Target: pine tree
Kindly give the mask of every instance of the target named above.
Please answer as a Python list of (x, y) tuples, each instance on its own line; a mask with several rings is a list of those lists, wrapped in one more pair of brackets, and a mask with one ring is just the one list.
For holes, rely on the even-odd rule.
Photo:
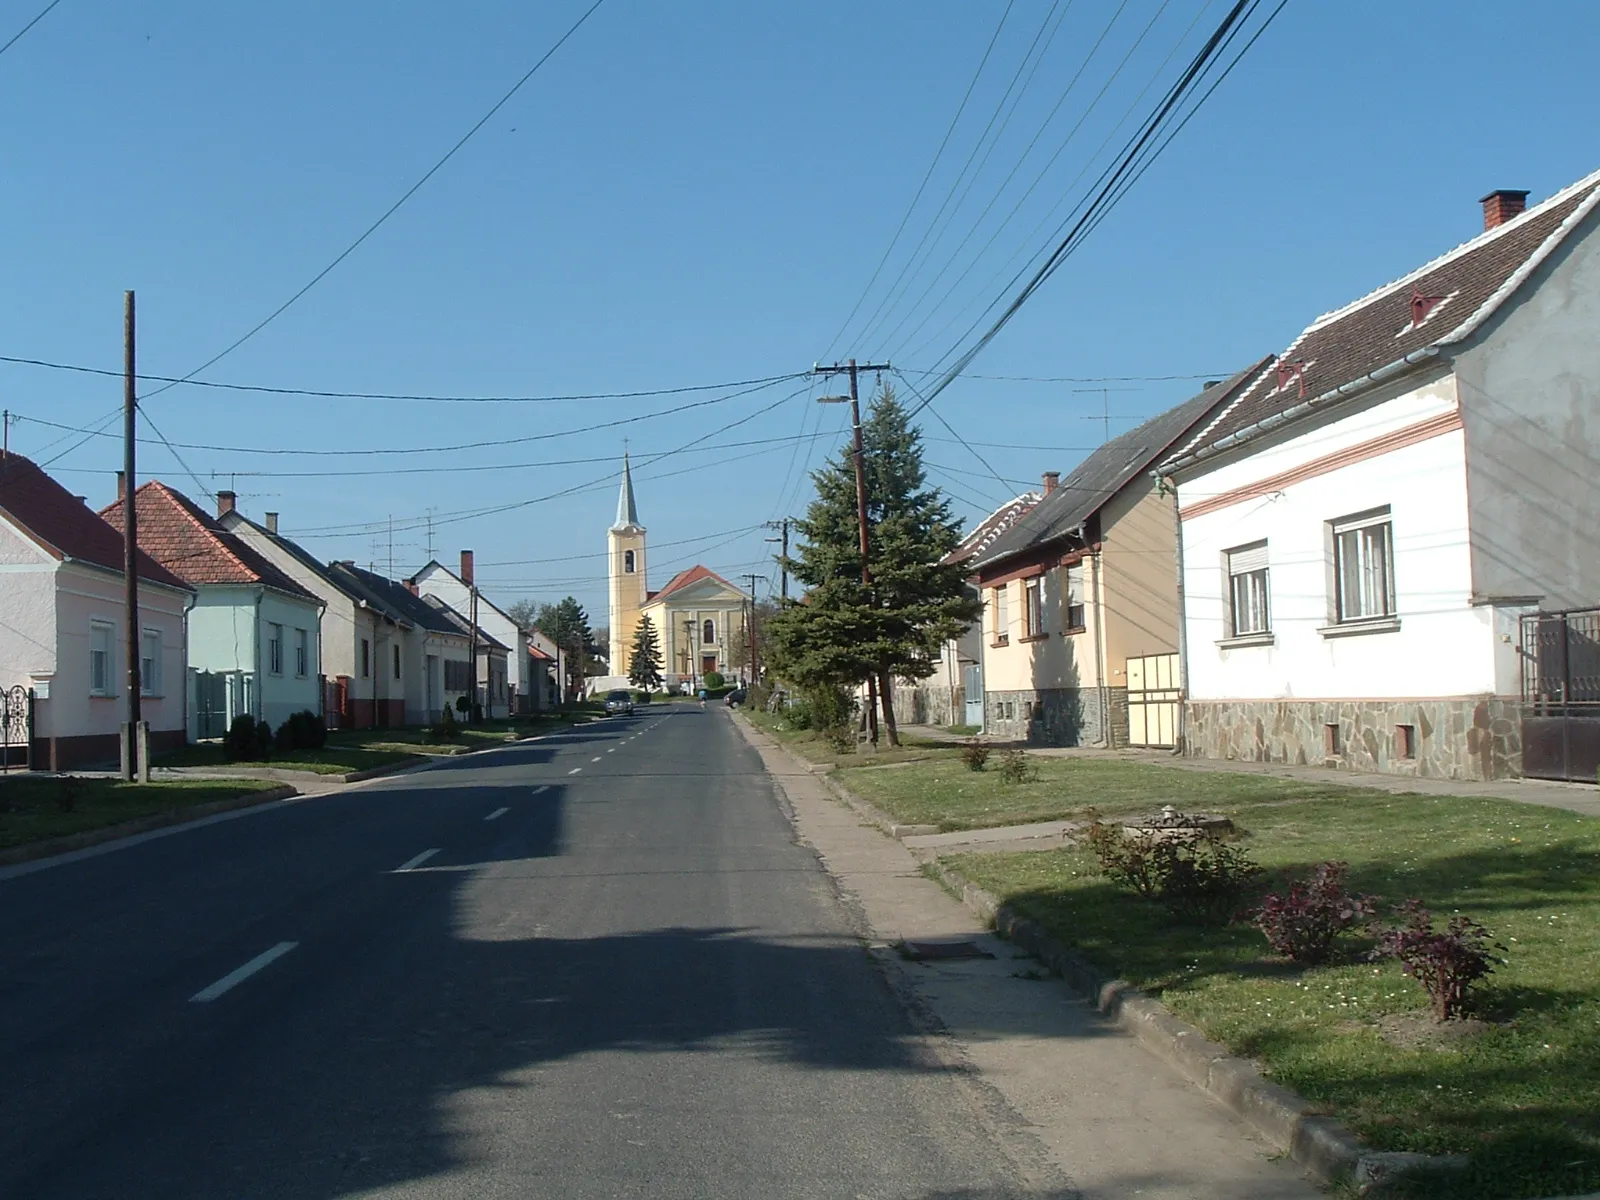
[(570, 596), (553, 605), (547, 604), (540, 606), (534, 627), (553, 640), (560, 649), (567, 666), (566, 694), (572, 699), (580, 691), (586, 667), (599, 652), (591, 630), (586, 612), (576, 599)]
[(663, 687), (662, 670), (662, 656), (657, 632), (648, 616), (642, 616), (635, 632), (630, 658), (628, 677), (633, 685), (647, 692), (659, 691)]
[(925, 480), (920, 435), (887, 384), (873, 400), (863, 431), (871, 585), (862, 584), (853, 454), (851, 446), (812, 476), (818, 491), (804, 518), (795, 523), (802, 542), (788, 569), (808, 588), (804, 602), (791, 605), (772, 620), (768, 633), (770, 662), (800, 687), (851, 686), (874, 679), (890, 744), (899, 745), (891, 688), (895, 675), (920, 678), (929, 674), (944, 642), (960, 633), (979, 617), (979, 606), (965, 588), (963, 566), (940, 561), (959, 543), (961, 535), (947, 500)]

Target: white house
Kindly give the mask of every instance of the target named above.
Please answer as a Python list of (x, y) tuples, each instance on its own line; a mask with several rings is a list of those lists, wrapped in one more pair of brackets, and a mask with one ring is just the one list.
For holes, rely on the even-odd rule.
[[(479, 591), (474, 584), (473, 551), (464, 549), (460, 554), (460, 573), (454, 573), (436, 561), (431, 561), (410, 579), (422, 596), (435, 596), (465, 617), (476, 615), (478, 626), (506, 650), (506, 670), (512, 673), (505, 683), (506, 698), (503, 704), (480, 697), (486, 711), (531, 712), (541, 707), (541, 689), (535, 686), (533, 660), (529, 653), (529, 632)], [(479, 677), (480, 692), (490, 678), (486, 656)]]
[(320, 628), (321, 669), (326, 681), (323, 711), (330, 727), (356, 728), (398, 726), (422, 720), (420, 664), (413, 664), (419, 699), (408, 711), (406, 664), (414, 622), (407, 614), (317, 558), (293, 540), (277, 533), (277, 513), (265, 513), (265, 524), (257, 524), (236, 510), (234, 492), (218, 492), (219, 523), (319, 600), (323, 606)]
[(421, 595), (421, 600), (429, 606), (465, 639), (462, 648), (464, 661), (475, 662), (476, 668), (469, 681), (475, 685), (475, 700), (485, 717), (492, 719), (506, 719), (511, 713), (511, 701), (509, 649), (480, 626), (475, 630), (468, 618), (435, 595)]
[[(53, 770), (118, 762), (121, 728), (129, 720), (126, 671), (128, 630), (122, 534), (28, 459), (8, 452), (0, 457), (0, 684), (19, 699), (33, 691), (30, 767)], [(149, 724), (152, 756), (185, 744), (185, 615), (194, 593), (166, 568), (140, 552), (138, 570), (141, 718)], [(22, 699), (20, 717), (25, 724), (27, 705)]]
[[(139, 547), (197, 592), (188, 623), (188, 734), (191, 739), (225, 736), (235, 716), (247, 714), (276, 728), (297, 712), (322, 713), (323, 699), (320, 653), (320, 623), (323, 603), (179, 491), (154, 480), (139, 487), (135, 493)], [(120, 498), (99, 514), (116, 529), (122, 526), (124, 500)]]
[[(1546, 675), (1561, 667), (1538, 642), (1559, 627), (1563, 649), (1573, 609), (1600, 609), (1600, 239), (1596, 236), (1600, 171), (1524, 212), (1524, 192), (1496, 192), (1484, 198), (1484, 231), (1461, 246), (1315, 322), (1158, 470), (1177, 490), (1180, 515), (1186, 673), (1184, 748), (1192, 755), (1336, 765), (1426, 776), (1480, 778), (1533, 773), (1594, 779), (1600, 739), (1600, 683), (1573, 678), (1552, 689)], [(1592, 656), (1600, 623), (1592, 614), (1573, 636)], [(1524, 708), (1541, 697), (1559, 702), (1554, 712)]]

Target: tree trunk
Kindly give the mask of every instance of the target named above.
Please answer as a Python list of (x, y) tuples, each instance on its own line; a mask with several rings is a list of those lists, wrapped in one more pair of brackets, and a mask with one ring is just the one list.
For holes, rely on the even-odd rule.
[(884, 671), (879, 673), (879, 690), (887, 739), (890, 747), (899, 747), (900, 743), (893, 701), (893, 677), (891, 671)]

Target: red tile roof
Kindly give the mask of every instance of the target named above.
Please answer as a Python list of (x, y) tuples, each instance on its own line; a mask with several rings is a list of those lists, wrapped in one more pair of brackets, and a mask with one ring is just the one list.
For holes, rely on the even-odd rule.
[[(295, 597), (314, 600), (310, 593), (270, 561), (226, 529), (181, 492), (157, 481), (151, 481), (135, 490), (140, 548), (177, 576), (192, 585), (262, 585)], [(120, 528), (124, 503), (119, 500), (100, 512), (105, 521)]]
[(535, 660), (546, 661), (554, 661), (553, 657), (540, 649), (536, 646), (529, 644), (528, 649), (530, 657)]
[(1312, 322), (1284, 352), (1173, 457), (1176, 462), (1250, 438), (1263, 422), (1281, 421), (1307, 401), (1331, 402), (1360, 387), (1371, 373), (1471, 336), (1524, 283), (1535, 268), (1600, 204), (1600, 172), (1596, 172), (1507, 222), (1485, 232), (1406, 275)]
[(665, 586), (658, 591), (649, 594), (647, 598), (651, 602), (663, 599), (675, 592), (683, 589), (695, 583), (708, 579), (714, 580), (735, 591), (739, 590), (728, 581), (708, 568), (698, 564), (680, 572), (671, 578)]
[[(122, 530), (111, 525), (30, 460), (13, 452), (0, 456), (0, 511), (54, 558), (80, 560), (121, 573), (124, 565), (124, 548)], [(189, 591), (187, 584), (144, 552), (140, 550), (137, 571), (140, 579)]]

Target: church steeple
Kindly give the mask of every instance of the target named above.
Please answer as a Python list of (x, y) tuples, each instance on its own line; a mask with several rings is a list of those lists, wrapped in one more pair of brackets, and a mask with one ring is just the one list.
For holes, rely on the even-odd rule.
[(622, 479), (620, 487), (616, 520), (611, 529), (619, 530), (639, 525), (634, 494), (631, 479), (631, 472), (628, 455), (625, 451)]

